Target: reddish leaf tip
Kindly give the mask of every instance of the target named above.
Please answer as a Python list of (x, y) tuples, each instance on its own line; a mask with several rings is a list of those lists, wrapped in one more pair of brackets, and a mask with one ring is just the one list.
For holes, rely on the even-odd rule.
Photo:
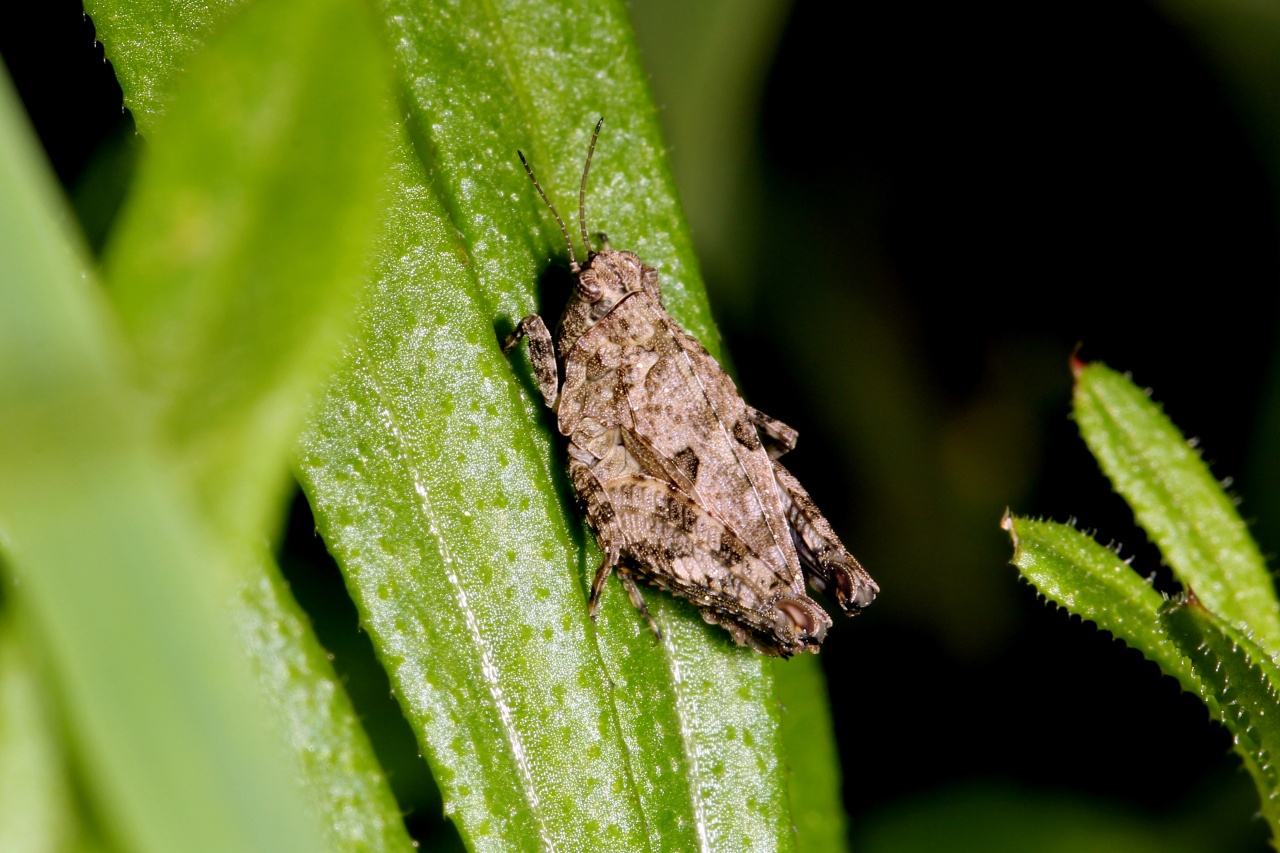
[(1069, 366), (1074, 379), (1078, 381), (1087, 365), (1085, 361), (1081, 359), (1079, 354), (1083, 345), (1082, 342), (1076, 344), (1069, 359)]

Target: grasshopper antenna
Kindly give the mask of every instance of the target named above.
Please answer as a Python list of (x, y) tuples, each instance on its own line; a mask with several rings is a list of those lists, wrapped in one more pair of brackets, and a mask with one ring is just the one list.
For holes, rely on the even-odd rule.
[(589, 256), (594, 253), (588, 237), (585, 215), (585, 196), (588, 174), (597, 140), (605, 118), (601, 117), (594, 130), (591, 140), (588, 153), (584, 167), (580, 188), (579, 201), (579, 218), (582, 236), (585, 245)]
[[(570, 271), (576, 275), (580, 270), (566, 226), (552, 203), (542, 188), (522, 152), (518, 150), (518, 156), (525, 170), (541, 198), (551, 211), (565, 239), (570, 261)], [(594, 139), (591, 147), (594, 148)], [(591, 247), (588, 243), (588, 252)], [(584, 186), (585, 184), (585, 172), (584, 174)]]

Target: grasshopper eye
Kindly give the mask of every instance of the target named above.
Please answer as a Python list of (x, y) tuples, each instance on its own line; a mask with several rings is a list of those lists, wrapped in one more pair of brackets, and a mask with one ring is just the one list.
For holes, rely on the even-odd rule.
[(602, 296), (602, 291), (595, 272), (589, 269), (582, 272), (577, 278), (575, 284), (579, 297), (584, 301), (591, 303), (599, 301)]

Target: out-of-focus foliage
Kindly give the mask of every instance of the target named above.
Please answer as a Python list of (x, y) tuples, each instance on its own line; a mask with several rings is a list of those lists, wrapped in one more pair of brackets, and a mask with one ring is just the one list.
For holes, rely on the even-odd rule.
[(308, 396), (327, 376), (361, 291), (368, 250), (380, 214), (390, 120), (386, 95), (389, 74), (372, 21), (357, 8), (341, 3), (308, 6), (305, 16), (288, 3), (267, 2), (239, 14), (174, 80), (168, 112), (142, 124), (151, 142), (106, 253), (108, 289), (132, 346), (136, 375), (168, 449), (214, 524), (237, 548), (241, 576), (232, 605), (238, 629), (294, 753), (314, 806), (337, 848), (408, 849), (409, 842), (396, 803), (333, 669), (260, 543), (277, 528), (290, 456)]
[(31, 611), (32, 634), (43, 640), (66, 718), (75, 731), (86, 781), (114, 838), (137, 850), (315, 849), (322, 832), (295, 783), (224, 609), (232, 590), (233, 549), (220, 540), (154, 440), (154, 426), (129, 378), (127, 354), (7, 82), (0, 81), (0, 401), (0, 539), (16, 585), (6, 598)]
[(1190, 821), (1160, 826), (1106, 805), (1082, 800), (1065, 794), (1047, 795), (1008, 790), (990, 785), (976, 785), (966, 790), (929, 795), (884, 810), (861, 832), (859, 849), (871, 853), (920, 853), (932, 850), (946, 850), (950, 853), (1073, 853), (1084, 850), (1106, 853), (1187, 853), (1224, 847), (1225, 837), (1208, 838)]
[(23, 643), (9, 615), (0, 622), (0, 850), (54, 852), (84, 840), (77, 838), (79, 817), (74, 807), (51, 699), (42, 683), (28, 643)]

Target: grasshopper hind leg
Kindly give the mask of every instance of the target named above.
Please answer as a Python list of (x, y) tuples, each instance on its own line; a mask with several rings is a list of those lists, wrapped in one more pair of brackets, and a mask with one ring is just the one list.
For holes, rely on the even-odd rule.
[(847, 551), (808, 494), (792, 474), (775, 460), (773, 464), (775, 477), (783, 500), (793, 540), (807, 580), (814, 588), (831, 595), (846, 615), (855, 615), (872, 602), (879, 591), (879, 587), (857, 560)]
[(775, 460), (794, 449), (798, 438), (798, 433), (794, 428), (750, 406), (746, 406), (747, 417), (763, 436), (763, 442), (770, 456)]

